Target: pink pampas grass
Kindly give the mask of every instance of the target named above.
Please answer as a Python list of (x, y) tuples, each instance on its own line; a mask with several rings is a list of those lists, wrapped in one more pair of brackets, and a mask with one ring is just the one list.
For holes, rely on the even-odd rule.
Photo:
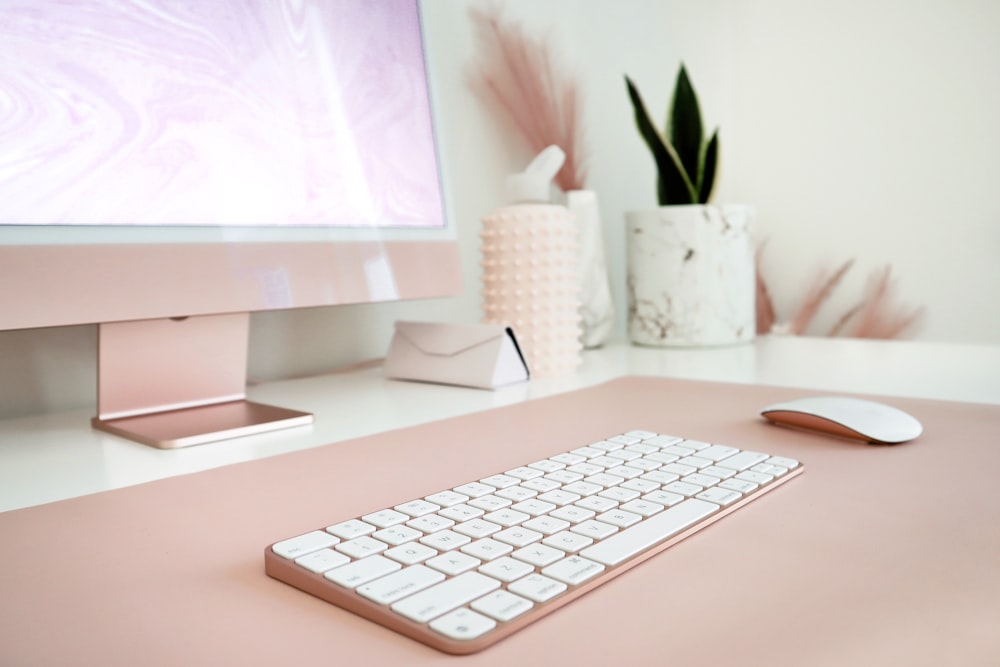
[(529, 36), (520, 24), (502, 20), (496, 7), (486, 11), (472, 6), (470, 13), (483, 48), (473, 87), (512, 122), (535, 154), (552, 144), (558, 145), (566, 154), (566, 161), (554, 181), (564, 191), (583, 189), (586, 177), (582, 145), (582, 131), (579, 87), (576, 81), (555, 66), (551, 53), (542, 41)]
[(913, 328), (924, 316), (924, 308), (907, 308), (894, 303), (894, 285), (891, 278), (891, 267), (887, 265), (874, 271), (869, 277), (865, 295), (861, 302), (845, 316), (844, 320), (854, 319), (856, 323), (850, 335), (860, 338), (892, 339), (901, 337), (904, 333)]
[[(924, 307), (909, 308), (896, 303), (890, 265), (872, 271), (863, 295), (857, 303), (840, 316), (827, 335), (863, 338), (889, 339), (900, 338), (911, 332), (924, 317)], [(757, 253), (757, 334), (773, 333), (805, 336), (812, 322), (854, 263), (853, 259), (846, 261), (831, 273), (827, 271), (818, 272), (811, 286), (790, 319), (784, 322), (778, 321), (774, 304), (761, 269), (762, 246)]]

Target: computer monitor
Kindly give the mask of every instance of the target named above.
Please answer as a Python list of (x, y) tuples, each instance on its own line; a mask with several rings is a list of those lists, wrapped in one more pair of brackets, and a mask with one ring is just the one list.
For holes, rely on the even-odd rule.
[(446, 216), (432, 123), (433, 115), (417, 0), (370, 2), (363, 0), (214, 0), (206, 3), (138, 2), (131, 0), (2, 0), (0, 8), (0, 224), (0, 330), (98, 323), (98, 404), (93, 426), (159, 447), (177, 447), (306, 423), (311, 414), (246, 401), (247, 340), (250, 312), (455, 295), (461, 283), (457, 241)]

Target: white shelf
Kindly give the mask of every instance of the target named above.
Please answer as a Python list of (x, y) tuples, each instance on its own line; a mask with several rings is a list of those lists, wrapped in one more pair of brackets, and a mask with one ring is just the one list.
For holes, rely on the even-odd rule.
[(581, 366), (574, 372), (491, 391), (385, 380), (378, 366), (309, 378), (263, 384), (250, 389), (250, 399), (315, 413), (313, 425), (176, 450), (159, 450), (90, 429), (90, 411), (83, 410), (0, 421), (0, 512), (313, 447), (578, 389), (628, 374), (790, 387), (794, 390), (910, 397), (1000, 404), (1000, 346), (818, 338), (763, 337), (749, 345), (707, 349), (653, 349), (617, 343), (586, 352)]

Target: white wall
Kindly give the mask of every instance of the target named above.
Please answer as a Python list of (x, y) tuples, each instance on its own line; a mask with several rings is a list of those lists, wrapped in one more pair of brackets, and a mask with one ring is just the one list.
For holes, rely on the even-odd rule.
[[(859, 295), (869, 270), (891, 262), (903, 302), (927, 307), (926, 321), (915, 337), (930, 340), (1000, 343), (1000, 196), (993, 184), (1000, 181), (1000, 1), (971, 0), (507, 0), (505, 13), (549, 40), (565, 65), (579, 73), (585, 92), (590, 182), (600, 199), (620, 332), (624, 333), (624, 210), (655, 205), (653, 162), (636, 134), (622, 76), (627, 73), (641, 89), (649, 106), (663, 118), (678, 61), (684, 59), (698, 89), (708, 123), (721, 125), (722, 170), (716, 200), (753, 202), (759, 209), (759, 236), (768, 240), (764, 269), (782, 314), (790, 313), (816, 269), (856, 257), (856, 267), (821, 318), (819, 332)], [(416, 304), (367, 306), (255, 315), (251, 340), (251, 376), (264, 379), (317, 372), (383, 354), (396, 318), (476, 321), (479, 317), (478, 218), (501, 203), (504, 174), (521, 168), (530, 155), (468, 88), (468, 76), (477, 51), (467, 9), (489, 0), (425, 0), (425, 20), (429, 36), (449, 206), (459, 228), (466, 285), (462, 297)], [(93, 404), (95, 331), (90, 326), (59, 330), (0, 333), (0, 417)]]

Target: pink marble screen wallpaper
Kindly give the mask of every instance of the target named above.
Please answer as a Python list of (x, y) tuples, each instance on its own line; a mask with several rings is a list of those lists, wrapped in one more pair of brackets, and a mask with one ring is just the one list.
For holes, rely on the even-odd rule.
[(0, 224), (56, 224), (437, 226), (443, 224), (416, 0), (0, 0)]

